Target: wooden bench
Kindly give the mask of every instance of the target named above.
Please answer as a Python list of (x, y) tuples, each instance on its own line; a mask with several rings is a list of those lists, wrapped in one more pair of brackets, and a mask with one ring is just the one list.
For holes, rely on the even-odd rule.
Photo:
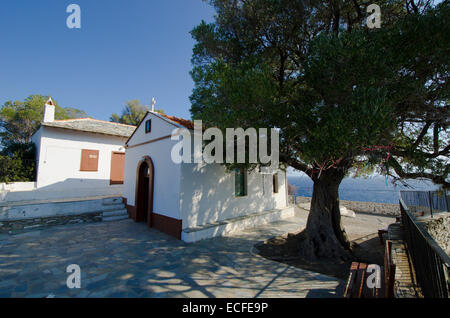
[(380, 266), (381, 276), (380, 287), (369, 288), (367, 281), (368, 278), (371, 273), (367, 273), (368, 264), (364, 263), (354, 262), (351, 264), (350, 271), (344, 294), (345, 298), (393, 298), (393, 290), (395, 275), (395, 265), (392, 264), (391, 253), (392, 242), (387, 239), (386, 244), (384, 263), (384, 266)]
[[(344, 294), (344, 298), (383, 298), (384, 292), (384, 282), (381, 278), (381, 284), (380, 288), (369, 288), (367, 284), (367, 279), (370, 274), (367, 271), (368, 264), (364, 263), (353, 262), (351, 265), (350, 270), (349, 276)], [(383, 277), (383, 267), (380, 267), (382, 272), (380, 277)]]

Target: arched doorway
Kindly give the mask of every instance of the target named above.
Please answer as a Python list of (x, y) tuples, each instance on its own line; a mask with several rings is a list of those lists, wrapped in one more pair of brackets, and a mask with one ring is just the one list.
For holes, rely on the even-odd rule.
[(153, 202), (154, 169), (153, 163), (150, 157), (146, 156), (144, 159), (139, 162), (137, 169), (136, 192), (136, 200), (135, 198), (136, 206), (136, 222), (146, 222), (150, 228), (152, 224)]

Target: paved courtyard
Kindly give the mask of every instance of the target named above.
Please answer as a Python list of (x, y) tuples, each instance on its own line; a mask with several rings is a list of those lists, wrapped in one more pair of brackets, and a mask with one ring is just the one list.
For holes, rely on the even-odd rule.
[[(256, 242), (283, 233), (297, 231), (305, 219), (296, 217), (254, 229), (244, 231), (229, 237), (215, 238), (191, 244), (187, 244), (141, 224), (128, 220), (116, 222), (61, 226), (10, 236), (6, 235), (0, 236), (0, 297), (335, 297), (341, 293), (343, 282), (338, 279), (296, 268), (262, 258), (253, 253), (252, 248)], [(79, 264), (81, 271), (81, 289), (69, 289), (66, 285), (66, 280), (69, 274), (65, 270), (69, 264)]]

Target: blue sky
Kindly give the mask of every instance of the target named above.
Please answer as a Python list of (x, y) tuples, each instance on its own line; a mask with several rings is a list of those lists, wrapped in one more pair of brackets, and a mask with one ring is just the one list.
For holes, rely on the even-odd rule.
[[(2, 0), (0, 4), (0, 105), (9, 100), (22, 100), (31, 94), (51, 95), (62, 107), (73, 107), (81, 109), (94, 118), (108, 120), (112, 112), (119, 113), (127, 100), (138, 99), (148, 106), (153, 95), (157, 101), (156, 108), (163, 108), (167, 114), (188, 118), (190, 105), (189, 99), (193, 86), (190, 75), (192, 50), (194, 43), (189, 31), (203, 20), (212, 22), (214, 11), (208, 4), (200, 0), (40, 0)], [(69, 29), (66, 25), (66, 7), (73, 2), (81, 7), (81, 29)]]

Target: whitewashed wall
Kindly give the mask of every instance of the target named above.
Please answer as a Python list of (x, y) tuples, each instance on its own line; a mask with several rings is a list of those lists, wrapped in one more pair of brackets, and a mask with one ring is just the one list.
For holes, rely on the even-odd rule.
[[(156, 139), (167, 136), (172, 134), (173, 129), (178, 128), (157, 116), (151, 113), (147, 113), (146, 117), (142, 121), (141, 125), (134, 133), (130, 141), (129, 140), (129, 145), (136, 145), (151, 140)], [(150, 133), (145, 133), (145, 122), (150, 119), (152, 120), (152, 125)]]
[[(273, 194), (272, 175), (264, 176), (258, 172), (248, 173), (248, 195), (244, 197), (235, 197), (235, 186), (234, 173), (227, 173), (223, 165), (213, 164), (174, 164), (171, 158), (171, 149), (177, 142), (168, 138), (142, 145), (138, 145), (161, 137), (170, 135), (176, 127), (154, 115), (148, 113), (142, 125), (138, 128), (128, 144), (132, 148), (127, 148), (125, 160), (125, 179), (123, 196), (127, 199), (128, 205), (135, 205), (137, 165), (146, 156), (150, 156), (153, 160), (155, 172), (154, 181), (154, 212), (174, 218), (183, 220), (183, 228), (191, 227), (262, 211), (285, 208), (287, 204), (286, 180), (284, 171), (279, 171), (279, 190), (277, 194)], [(152, 118), (152, 133), (145, 134), (145, 121)]]
[[(180, 182), (181, 176), (180, 165), (174, 163), (171, 159), (171, 150), (176, 141), (171, 141), (169, 137), (155, 142), (127, 149), (125, 157), (125, 177), (123, 195), (127, 200), (127, 204), (135, 206), (136, 176), (138, 163), (146, 156), (151, 157), (154, 165), (154, 201), (153, 212), (163, 215), (180, 220), (180, 215), (179, 211), (180, 205)], [(140, 126), (130, 141), (129, 146), (135, 145), (165, 136), (170, 135), (172, 131), (173, 126), (152, 115), (152, 132), (146, 135), (144, 124)]]
[[(68, 130), (45, 127), (41, 127), (38, 133), (34, 136), (33, 140), (37, 145), (37, 156), (39, 159), (38, 167), (37, 188), (42, 191), (59, 191), (80, 189), (80, 191), (87, 188), (92, 195), (115, 194), (121, 195), (122, 191), (122, 185), (110, 185), (111, 156), (113, 151), (125, 152), (124, 144), (127, 138), (90, 133), (76, 132)], [(81, 149), (86, 149), (99, 150), (99, 154), (98, 171), (92, 172), (80, 171), (81, 157)]]
[[(36, 182), (15, 182), (13, 183), (0, 183), (0, 203), (4, 201), (13, 201), (15, 196), (18, 200), (23, 200), (23, 195), (20, 194), (25, 193), (23, 192), (28, 193), (32, 191), (36, 190)], [(15, 194), (17, 193), (19, 195), (12, 195), (13, 199), (11, 200), (11, 194)]]
[(273, 193), (272, 179), (272, 175), (263, 175), (256, 171), (248, 172), (248, 194), (243, 197), (235, 197), (235, 184), (234, 173), (228, 173), (222, 165), (216, 164), (183, 164), (181, 170), (182, 174), (181, 185), (181, 214), (183, 218), (183, 228), (193, 227), (221, 220), (238, 217), (244, 215), (269, 210), (285, 208), (287, 206), (286, 195), (286, 183), (285, 172), (279, 170), (278, 177), (278, 193)]

